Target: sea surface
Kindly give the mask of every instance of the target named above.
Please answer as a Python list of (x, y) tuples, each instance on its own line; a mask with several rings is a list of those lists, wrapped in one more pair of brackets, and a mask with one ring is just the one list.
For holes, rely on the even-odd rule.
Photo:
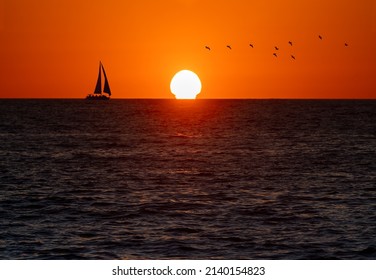
[(94, 101), (77, 100), (0, 100), (0, 259), (318, 259), (376, 259), (376, 101), (357, 100), (127, 100)]

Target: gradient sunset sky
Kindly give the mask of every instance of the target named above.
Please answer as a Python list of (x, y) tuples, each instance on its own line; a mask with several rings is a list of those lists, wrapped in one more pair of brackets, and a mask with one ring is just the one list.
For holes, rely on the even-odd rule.
[[(83, 98), (94, 90), (100, 59), (106, 69), (114, 98), (173, 98), (169, 88), (170, 81), (176, 72), (183, 69), (193, 70), (200, 77), (203, 87), (199, 98), (376, 98), (376, 0), (370, 0), (209, 0), (101, 0), (0, 0), (1, 74), (0, 98)], [(211, 52), (204, 47), (209, 45)]]

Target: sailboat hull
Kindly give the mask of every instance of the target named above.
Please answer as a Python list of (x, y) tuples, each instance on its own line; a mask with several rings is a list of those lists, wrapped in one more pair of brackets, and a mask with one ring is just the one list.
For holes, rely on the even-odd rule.
[(86, 100), (108, 100), (111, 98), (108, 96), (104, 95), (100, 94), (102, 95), (97, 95), (89, 94), (88, 96), (87, 94)]

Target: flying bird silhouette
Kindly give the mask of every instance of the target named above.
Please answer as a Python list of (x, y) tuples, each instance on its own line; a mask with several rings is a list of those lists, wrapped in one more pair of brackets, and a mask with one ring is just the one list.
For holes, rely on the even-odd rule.
[(320, 35), (318, 36), (321, 41), (322, 39), (324, 38)]
[(275, 48), (278, 52), (279, 48), (276, 46), (275, 47)]
[(290, 40), (288, 43), (292, 46), (293, 44)]
[(206, 49), (210, 51), (212, 49), (210, 47), (206, 46), (205, 47)]
[(294, 55), (291, 55), (291, 58), (295, 60), (296, 59)]
[(253, 48), (254, 48), (254, 45), (252, 44), (248, 45)]
[(348, 47), (348, 45), (349, 44), (345, 43), (345, 47)]
[(274, 56), (277, 57), (277, 53), (273, 53)]
[(230, 45), (229, 45), (225, 46), (230, 49), (231, 51), (232, 49)]

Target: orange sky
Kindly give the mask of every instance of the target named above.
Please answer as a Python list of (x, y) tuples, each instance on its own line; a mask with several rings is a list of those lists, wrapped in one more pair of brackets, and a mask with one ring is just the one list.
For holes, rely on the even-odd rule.
[[(99, 60), (103, 62), (108, 75), (114, 98), (173, 98), (169, 88), (170, 79), (180, 70), (187, 69), (197, 72), (204, 86), (199, 98), (376, 98), (376, 0), (370, 0), (225, 0), (105, 0), (0, 0), (0, 52), (2, 69), (0, 79), (1, 85), (0, 98), (83, 98), (94, 90)], [(273, 57), (274, 45), (279, 47), (278, 58)], [(212, 47), (210, 52), (205, 49), (205, 45)], [(322, 42), (317, 38), (320, 33), (323, 37)], [(293, 43), (292, 47), (287, 43), (290, 39)], [(250, 42), (254, 44), (254, 49), (249, 47)], [(230, 43), (232, 50), (225, 48)], [(291, 54), (295, 55), (296, 60), (291, 59)], [(350, 45), (346, 49), (345, 42)]]

